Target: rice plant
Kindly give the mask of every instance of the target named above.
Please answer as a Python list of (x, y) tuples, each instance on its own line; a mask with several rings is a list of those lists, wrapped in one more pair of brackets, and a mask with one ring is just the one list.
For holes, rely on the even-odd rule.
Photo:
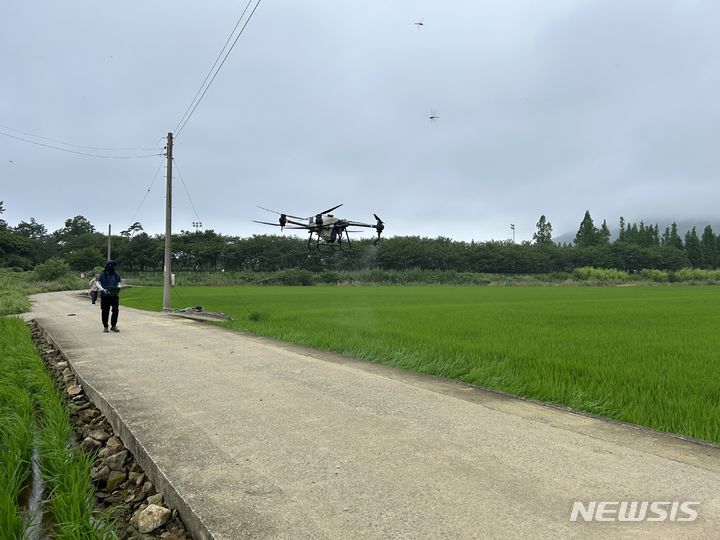
[(23, 538), (27, 531), (27, 521), (20, 506), (20, 492), (26, 484), (31, 470), (32, 449), (35, 444), (39, 450), (40, 469), (47, 486), (45, 508), (51, 512), (54, 525), (52, 538), (98, 540), (116, 538), (112, 520), (93, 515), (93, 494), (90, 481), (90, 471), (93, 458), (70, 446), (72, 427), (68, 413), (34, 346), (24, 322), (16, 318), (0, 318), (0, 370), (4, 374), (0, 381), (0, 532), (8, 534), (7, 538)]
[(53, 532), (54, 538), (61, 539), (101, 540), (115, 538), (112, 520), (93, 517), (94, 492), (90, 483), (91, 470), (94, 457), (70, 446), (69, 442), (72, 432), (72, 426), (67, 410), (47, 374), (41, 374), (34, 382), (38, 402), (42, 411), (42, 417), (39, 428), (39, 443), (41, 471), (49, 492), (46, 505), (52, 514), (55, 525)]
[(5, 384), (0, 384), (0, 531), (7, 533), (9, 538), (22, 538), (26, 529), (25, 520), (19, 505), (21, 492), (30, 474), (30, 463), (32, 448), (33, 405), (29, 395), (21, 390), (10, 387)]
[[(668, 286), (571, 287), (369, 286), (341, 287), (183, 287), (181, 293), (188, 305), (203, 305), (208, 311), (221, 311), (235, 318), (224, 326), (420, 372), (437, 375), (688, 436), (720, 442), (720, 363), (716, 362), (720, 344), (719, 286)], [(124, 293), (124, 304), (149, 309), (161, 309), (161, 289), (131, 289)]]

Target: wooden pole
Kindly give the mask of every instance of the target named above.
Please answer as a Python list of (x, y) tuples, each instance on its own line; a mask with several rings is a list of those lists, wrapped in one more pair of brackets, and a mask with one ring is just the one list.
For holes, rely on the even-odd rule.
[(166, 201), (165, 224), (164, 265), (163, 288), (163, 311), (167, 312), (171, 310), (171, 296), (170, 292), (171, 286), (171, 260), (172, 256), (171, 245), (172, 199), (172, 163), (173, 135), (170, 131), (167, 136), (167, 152)]

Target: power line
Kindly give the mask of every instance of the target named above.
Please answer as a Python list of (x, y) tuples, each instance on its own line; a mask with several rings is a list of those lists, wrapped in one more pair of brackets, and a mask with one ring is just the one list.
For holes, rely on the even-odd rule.
[(96, 154), (73, 150), (31, 140), (0, 131), (0, 135), (32, 144), (65, 152), (80, 155), (91, 157), (111, 159), (135, 159), (152, 157), (161, 155), (163, 154), (156, 154), (115, 156), (100, 154)]
[(147, 197), (151, 190), (158, 175), (164, 164), (164, 160), (160, 160), (160, 164), (155, 173), (150, 184), (145, 193), (136, 211), (133, 215), (130, 221), (128, 228), (133, 224), (136, 217), (144, 204)]
[(201, 221), (196, 209), (183, 178), (177, 165), (175, 158), (173, 157), (174, 170), (176, 170), (183, 186), (187, 195), (194, 213), (198, 221)]
[(213, 72), (213, 71), (236, 31), (249, 7), (252, 0), (249, 0), (230, 34), (210, 69), (193, 99), (184, 113), (175, 129), (176, 133), (178, 128), (188, 114), (193, 105)]
[(250, 13), (235, 39), (207, 84), (206, 83), (219, 59), (236, 29), (242, 20), (252, 0), (249, 0), (233, 30), (206, 77), (190, 105), (176, 127), (175, 132), (175, 138), (179, 135), (197, 108), (200, 103), (233, 49), (260, 4), (261, 0), (258, 0)]
[(126, 151), (130, 150), (143, 151), (150, 151), (161, 150), (161, 148), (150, 148), (128, 147), (100, 147), (81, 145), (74, 144), (51, 138), (42, 136), (16, 129), (0, 124), (0, 128), (31, 137), (57, 143), (62, 145), (76, 148), (105, 151)]

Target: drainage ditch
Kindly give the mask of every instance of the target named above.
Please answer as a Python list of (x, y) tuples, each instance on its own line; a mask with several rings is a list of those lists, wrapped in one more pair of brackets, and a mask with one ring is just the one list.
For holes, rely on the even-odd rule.
[[(67, 363), (59, 352), (47, 341), (43, 332), (33, 321), (29, 326), (35, 345), (58, 389), (65, 398), (75, 432), (75, 441), (70, 442), (95, 457), (92, 470), (91, 488), (94, 499), (94, 507), (98, 516), (111, 514), (115, 520), (119, 540), (142, 538), (159, 538), (166, 540), (192, 540), (176, 509), (170, 508), (153, 484), (102, 414), (86, 396)], [(44, 522), (49, 518), (42, 511), (45, 492), (40, 473), (37, 450), (34, 450), (32, 464), (32, 481), (23, 505), (30, 523), (29, 540), (45, 540), (48, 536), (47, 531), (51, 525)]]

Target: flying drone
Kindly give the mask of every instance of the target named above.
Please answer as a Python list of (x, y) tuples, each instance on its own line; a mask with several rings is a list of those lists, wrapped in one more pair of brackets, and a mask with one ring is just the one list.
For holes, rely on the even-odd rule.
[(309, 231), (308, 248), (319, 250), (326, 245), (333, 251), (345, 250), (351, 247), (349, 233), (357, 231), (348, 230), (348, 227), (363, 227), (376, 229), (377, 237), (372, 244), (377, 245), (384, 227), (383, 221), (375, 214), (376, 224), (371, 224), (335, 217), (331, 212), (343, 205), (341, 204), (306, 218), (280, 212), (257, 206), (262, 209), (280, 215), (277, 223), (253, 220), (253, 222), (274, 226), (278, 226), (282, 229), (301, 229)]

